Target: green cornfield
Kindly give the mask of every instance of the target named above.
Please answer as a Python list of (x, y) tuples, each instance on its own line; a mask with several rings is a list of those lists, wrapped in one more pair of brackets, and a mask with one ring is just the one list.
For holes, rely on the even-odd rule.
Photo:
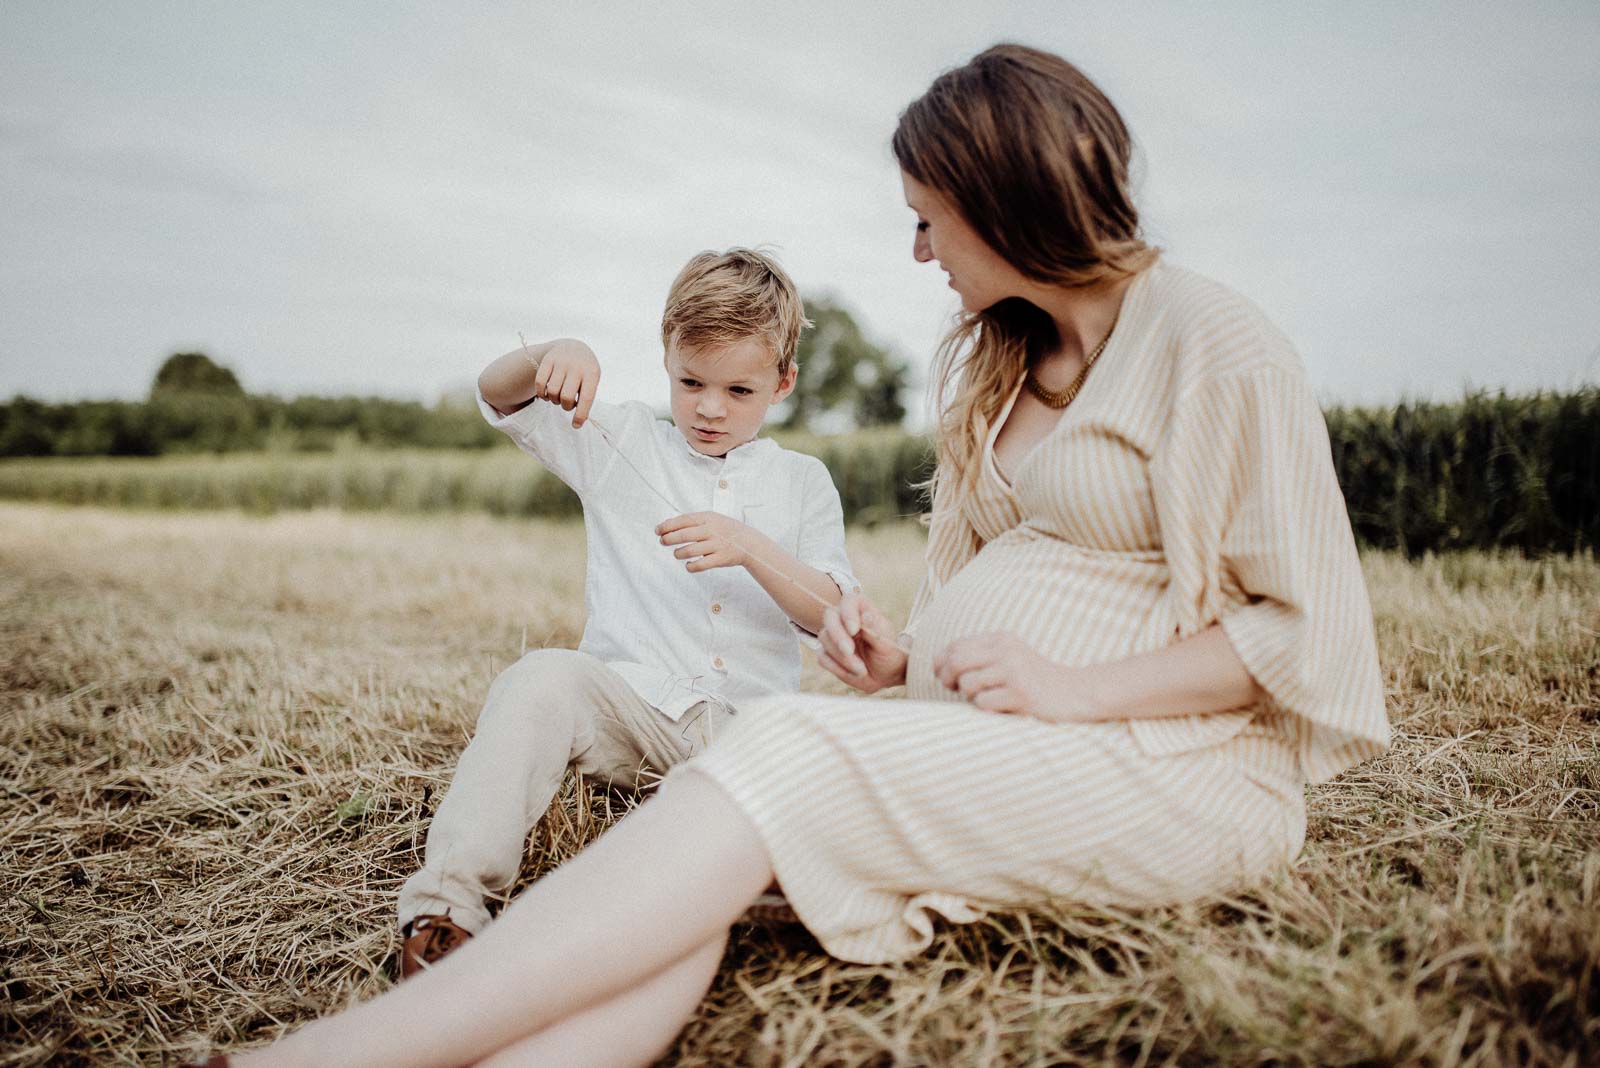
[(1358, 539), (1365, 545), (1411, 554), (1461, 548), (1509, 548), (1529, 552), (1574, 551), (1600, 542), (1600, 389), (1592, 387), (1570, 393), (1521, 396), (1474, 394), (1452, 404), (1402, 404), (1392, 408), (1331, 409), (1327, 415), (1335, 464)]

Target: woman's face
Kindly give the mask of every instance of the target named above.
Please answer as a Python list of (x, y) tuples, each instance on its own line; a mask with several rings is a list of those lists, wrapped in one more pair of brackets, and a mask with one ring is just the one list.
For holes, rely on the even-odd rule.
[(917, 228), (912, 249), (917, 262), (936, 261), (949, 277), (949, 284), (960, 296), (964, 308), (970, 312), (980, 312), (1007, 298), (1022, 295), (1027, 287), (1027, 279), (981, 238), (955, 206), (942, 194), (902, 172), (906, 203), (917, 215)]

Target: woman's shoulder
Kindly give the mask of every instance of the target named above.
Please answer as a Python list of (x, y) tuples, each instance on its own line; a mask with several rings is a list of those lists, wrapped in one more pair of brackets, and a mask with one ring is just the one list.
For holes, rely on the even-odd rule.
[(1232, 375), (1253, 373), (1303, 375), (1301, 360), (1292, 343), (1258, 305), (1229, 286), (1190, 269), (1171, 263), (1164, 256), (1150, 271), (1140, 304), (1159, 348), (1165, 349), (1179, 380), (1191, 385)]

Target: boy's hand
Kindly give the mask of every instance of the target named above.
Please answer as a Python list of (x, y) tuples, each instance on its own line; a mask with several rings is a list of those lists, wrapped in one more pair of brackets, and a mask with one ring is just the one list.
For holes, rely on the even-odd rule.
[(889, 686), (899, 685), (905, 682), (908, 653), (895, 642), (893, 628), (872, 602), (858, 593), (847, 593), (836, 606), (825, 610), (822, 628), (818, 635), (822, 649), (818, 657), (820, 664), (837, 678), (856, 689), (869, 694)]
[(573, 428), (581, 427), (588, 417), (600, 378), (600, 366), (594, 353), (587, 345), (575, 340), (563, 340), (553, 344), (539, 361), (534, 384), (534, 398), (558, 404), (565, 410), (574, 411)]
[(663, 546), (678, 546), (674, 553), (676, 558), (687, 560), (686, 570), (692, 573), (720, 567), (742, 566), (750, 562), (746, 547), (755, 533), (744, 524), (718, 513), (709, 511), (681, 515), (665, 521), (654, 528)]

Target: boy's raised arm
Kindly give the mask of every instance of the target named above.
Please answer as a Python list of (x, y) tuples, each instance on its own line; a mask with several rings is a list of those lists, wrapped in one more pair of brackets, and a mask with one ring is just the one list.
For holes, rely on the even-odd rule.
[[(584, 429), (595, 401), (601, 372), (593, 351), (585, 344), (570, 338), (522, 346), (492, 361), (479, 375), (480, 408), (484, 418), (581, 496), (588, 492), (613, 454), (600, 433)], [(570, 427), (563, 409), (573, 413)]]
[(581, 427), (588, 417), (600, 379), (599, 363), (590, 346), (576, 339), (562, 338), (518, 348), (494, 360), (479, 375), (478, 388), (485, 401), (503, 416), (516, 411), (537, 399), (559, 404), (563, 409), (574, 412), (573, 428)]

